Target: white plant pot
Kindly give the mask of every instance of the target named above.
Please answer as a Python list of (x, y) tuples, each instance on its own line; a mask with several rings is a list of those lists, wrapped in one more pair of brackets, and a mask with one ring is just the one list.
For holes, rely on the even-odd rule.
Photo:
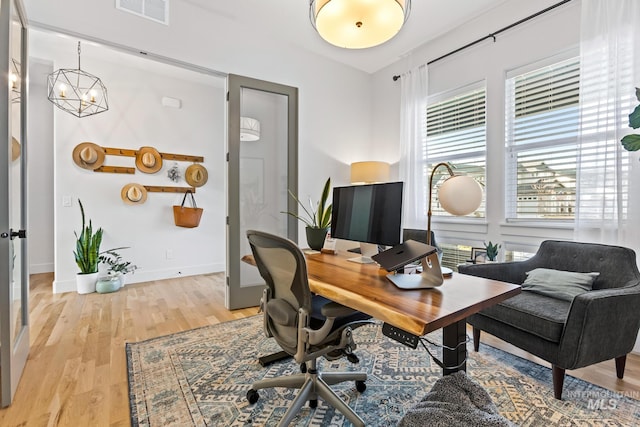
[(77, 292), (80, 294), (84, 294), (91, 293), (96, 291), (96, 284), (98, 277), (99, 273), (97, 271), (96, 273), (82, 274), (78, 273), (76, 276), (77, 288)]

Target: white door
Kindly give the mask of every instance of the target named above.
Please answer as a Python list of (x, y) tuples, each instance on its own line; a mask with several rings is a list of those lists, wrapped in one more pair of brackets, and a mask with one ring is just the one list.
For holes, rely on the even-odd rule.
[(297, 88), (277, 84), (235, 75), (228, 75), (227, 137), (228, 159), (227, 276), (226, 307), (231, 310), (258, 305), (265, 284), (256, 268), (241, 261), (243, 256), (251, 253), (245, 231), (252, 229), (268, 232), (297, 241), (297, 220), (282, 212), (297, 212), (297, 204), (288, 194), (288, 188), (297, 195)]
[(0, 405), (5, 408), (11, 404), (29, 352), (28, 294), (29, 284), (26, 239), (26, 125), (26, 85), (27, 35), (25, 24), (24, 10), (20, 0), (0, 0), (0, 65), (4, 79), (0, 87), (0, 304)]

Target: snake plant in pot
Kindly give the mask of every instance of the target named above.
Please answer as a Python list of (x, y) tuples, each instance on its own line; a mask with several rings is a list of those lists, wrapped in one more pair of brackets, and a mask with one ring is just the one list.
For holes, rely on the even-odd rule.
[(484, 242), (485, 247), (486, 251), (486, 255), (489, 262), (490, 261), (495, 262), (497, 259), (498, 253), (501, 246), (500, 244), (493, 244), (490, 240), (489, 243)]
[(306, 232), (307, 242), (310, 248), (316, 250), (322, 249), (328, 231), (331, 224), (331, 213), (332, 205), (327, 203), (329, 197), (331, 185), (331, 178), (328, 178), (325, 184), (319, 201), (314, 206), (310, 197), (308, 209), (289, 189), (290, 196), (299, 204), (305, 214), (301, 215), (291, 212), (282, 212), (288, 214), (303, 222), (306, 226)]
[(95, 292), (95, 287), (98, 276), (98, 270), (100, 247), (102, 240), (103, 232), (102, 228), (98, 228), (94, 234), (91, 219), (86, 225), (84, 207), (78, 198), (82, 220), (82, 230), (79, 236), (74, 230), (76, 241), (76, 249), (74, 252), (75, 260), (80, 270), (76, 277), (77, 287), (78, 294), (83, 294)]

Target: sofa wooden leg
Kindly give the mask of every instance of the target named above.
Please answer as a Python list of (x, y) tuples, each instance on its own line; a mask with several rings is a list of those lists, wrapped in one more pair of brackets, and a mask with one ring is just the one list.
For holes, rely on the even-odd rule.
[(474, 351), (478, 352), (479, 351), (479, 347), (480, 341), (481, 330), (475, 327), (473, 327), (473, 341)]
[(624, 375), (625, 368), (626, 362), (626, 355), (625, 355), (615, 358), (616, 369), (617, 377), (620, 379), (622, 379)]
[(552, 373), (554, 393), (554, 397), (559, 400), (562, 400), (562, 396), (563, 386), (565, 374), (565, 369), (559, 367), (555, 365), (552, 365)]

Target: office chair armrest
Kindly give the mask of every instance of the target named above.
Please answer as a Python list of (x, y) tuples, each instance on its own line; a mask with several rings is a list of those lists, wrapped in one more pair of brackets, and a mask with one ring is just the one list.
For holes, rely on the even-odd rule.
[(357, 311), (342, 305), (335, 302), (329, 302), (321, 307), (321, 314), (328, 318), (334, 318), (347, 316), (352, 314)]

